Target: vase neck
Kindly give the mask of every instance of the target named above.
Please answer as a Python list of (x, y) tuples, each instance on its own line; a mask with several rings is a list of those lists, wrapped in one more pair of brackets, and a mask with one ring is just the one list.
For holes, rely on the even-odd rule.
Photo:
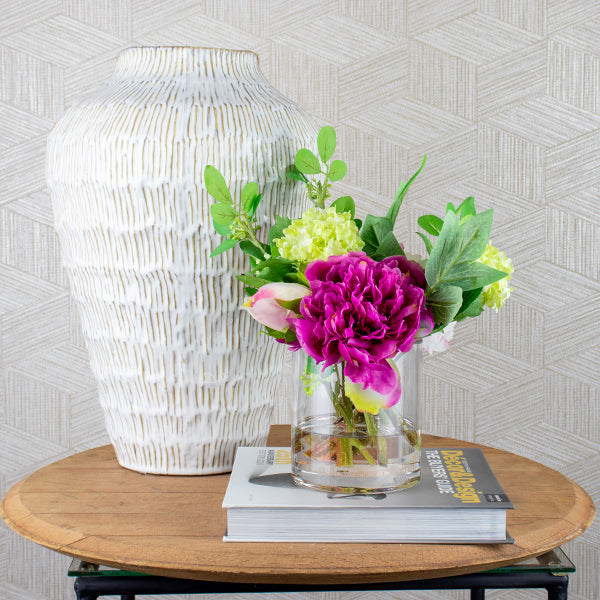
[(253, 79), (262, 76), (258, 63), (258, 57), (254, 52), (205, 48), (179, 47), (134, 47), (126, 50), (119, 55), (116, 66), (114, 76), (121, 78), (156, 78), (190, 76), (216, 78)]

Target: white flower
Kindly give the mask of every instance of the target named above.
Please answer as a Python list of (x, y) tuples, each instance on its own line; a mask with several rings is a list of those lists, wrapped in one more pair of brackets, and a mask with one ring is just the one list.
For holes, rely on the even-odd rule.
[(448, 349), (454, 334), (455, 321), (453, 321), (442, 330), (423, 338), (422, 343), (423, 351), (427, 351), (431, 355)]

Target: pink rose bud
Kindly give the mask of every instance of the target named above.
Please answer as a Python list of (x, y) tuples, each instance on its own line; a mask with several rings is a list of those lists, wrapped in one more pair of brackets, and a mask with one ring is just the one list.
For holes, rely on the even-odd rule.
[(284, 332), (289, 329), (288, 319), (299, 317), (298, 313), (293, 308), (298, 309), (301, 298), (311, 293), (310, 288), (299, 284), (273, 282), (260, 287), (254, 295), (246, 300), (242, 307), (248, 311), (258, 322), (276, 331)]

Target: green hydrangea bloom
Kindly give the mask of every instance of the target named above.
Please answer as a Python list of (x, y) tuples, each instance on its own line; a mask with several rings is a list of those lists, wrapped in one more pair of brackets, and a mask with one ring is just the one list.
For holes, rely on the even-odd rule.
[(494, 283), (483, 288), (482, 294), (484, 305), (493, 308), (497, 311), (504, 303), (508, 298), (513, 290), (508, 283), (514, 270), (510, 259), (500, 250), (488, 243), (483, 255), (477, 260), (488, 266), (509, 274), (508, 276)]
[(364, 243), (360, 236), (356, 225), (349, 212), (339, 213), (331, 207), (326, 209), (310, 208), (300, 218), (293, 221), (283, 232), (282, 237), (275, 242), (282, 257), (304, 263), (319, 259), (326, 259), (330, 256), (347, 254), (348, 252), (362, 250)]

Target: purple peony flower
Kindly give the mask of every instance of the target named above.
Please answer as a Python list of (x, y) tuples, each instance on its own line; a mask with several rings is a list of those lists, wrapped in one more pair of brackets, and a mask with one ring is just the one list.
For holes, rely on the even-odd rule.
[[(409, 260), (406, 256), (394, 256), (383, 259), (380, 263), (389, 267), (397, 269), (403, 273), (409, 274), (416, 285), (425, 290), (427, 286), (424, 268), (417, 262), (413, 260)], [(432, 311), (423, 304), (420, 317), (420, 327), (415, 338), (422, 338), (430, 334), (435, 325)]]
[(382, 395), (390, 395), (397, 387), (398, 393), (393, 395), (396, 402), (400, 396), (397, 372), (387, 361), (398, 353), (410, 350), (419, 329), (424, 308), (425, 275), (421, 267), (403, 257), (392, 257), (379, 262), (372, 260), (363, 252), (352, 252), (347, 255), (330, 257), (326, 260), (317, 260), (309, 264), (305, 273), (312, 293), (302, 299), (300, 307), (301, 318), (295, 320), (296, 334), (303, 349), (324, 367), (344, 361), (344, 373), (351, 381), (373, 389)]

